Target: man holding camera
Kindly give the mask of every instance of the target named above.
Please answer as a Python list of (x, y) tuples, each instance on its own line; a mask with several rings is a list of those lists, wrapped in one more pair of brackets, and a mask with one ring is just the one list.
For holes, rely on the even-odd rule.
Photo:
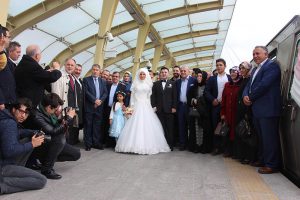
[(45, 177), (37, 172), (30, 169), (24, 167), (27, 160), (33, 149), (41, 145), (44, 140), (44, 136), (40, 136), (34, 135), (32, 130), (20, 129), (18, 128), (18, 124), (26, 120), (29, 114), (30, 110), (32, 104), (30, 100), (26, 98), (20, 98), (17, 103), (13, 104), (10, 112), (6, 109), (0, 110), (0, 180), (0, 194), (5, 194), (18, 192), (28, 190), (40, 189), (44, 187), (47, 181)]
[(38, 148), (34, 151), (34, 155), (40, 160), (42, 164), (41, 173), (49, 179), (60, 179), (62, 176), (56, 173), (53, 168), (56, 160), (61, 161), (75, 161), (79, 159), (81, 155), (79, 149), (70, 145), (66, 143), (66, 139), (65, 135), (66, 133), (67, 127), (73, 124), (73, 119), (76, 114), (74, 109), (71, 108), (65, 111), (65, 116), (63, 119), (59, 119), (58, 115), (61, 115), (61, 107), (63, 103), (62, 99), (55, 93), (51, 93), (44, 96), (33, 119), (35, 128), (40, 130), (44, 132), (47, 137), (51, 136), (51, 139), (45, 140), (45, 144)]

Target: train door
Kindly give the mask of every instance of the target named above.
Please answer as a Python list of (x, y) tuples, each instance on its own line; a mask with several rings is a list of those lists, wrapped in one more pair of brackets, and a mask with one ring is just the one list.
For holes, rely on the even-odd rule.
[(294, 181), (299, 182), (300, 178), (300, 107), (299, 109), (300, 103), (300, 34), (298, 34), (296, 38), (297, 38), (294, 48), (295, 50), (294, 56), (292, 58), (292, 64), (291, 68), (292, 72), (290, 78), (289, 84), (288, 84), (286, 100), (283, 106), (283, 114), (281, 120), (281, 143), (282, 147), (283, 163), (284, 171), (289, 174)]

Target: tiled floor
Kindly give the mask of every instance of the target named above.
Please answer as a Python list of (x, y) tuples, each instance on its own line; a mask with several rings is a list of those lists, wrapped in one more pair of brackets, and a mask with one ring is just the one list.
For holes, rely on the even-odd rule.
[(81, 200), (132, 200), (139, 199), (152, 200), (159, 199), (166, 200), (170, 199), (175, 200), (182, 200), (186, 199), (193, 200), (233, 200), (237, 199), (246, 200), (272, 199), (293, 200), (300, 199), (300, 190), (290, 182), (281, 174), (266, 175), (262, 176), (256, 173), (256, 169), (249, 166), (241, 165), (235, 161), (230, 159), (225, 159), (221, 156), (214, 156), (178, 151), (149, 156), (135, 155), (115, 153), (110, 148), (103, 151), (93, 149), (89, 152), (82, 151), (82, 158), (76, 162), (57, 163), (55, 166), (56, 171), (64, 177), (60, 180), (49, 180), (45, 188), (38, 191), (31, 191), (8, 195), (4, 195), (0, 197), (1, 200)]

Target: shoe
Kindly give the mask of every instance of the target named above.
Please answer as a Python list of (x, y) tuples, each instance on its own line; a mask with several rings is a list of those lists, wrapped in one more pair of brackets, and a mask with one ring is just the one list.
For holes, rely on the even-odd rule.
[(264, 167), (264, 166), (261, 162), (257, 161), (250, 163), (251, 166), (256, 167)]
[(41, 172), (44, 176), (46, 176), (47, 179), (54, 179), (55, 180), (63, 178), (62, 177), (62, 176), (56, 173), (55, 172), (53, 169), (51, 170), (49, 170)]
[(104, 150), (103, 145), (94, 145), (93, 148), (101, 150)]
[(29, 166), (26, 167), (29, 168), (33, 170), (41, 170), (41, 166), (42, 168), (41, 164), (38, 163), (34, 164), (33, 164)]
[(219, 149), (215, 149), (212, 153), (213, 156), (217, 155), (221, 153)]
[(278, 171), (278, 170), (267, 167), (261, 167), (258, 169), (258, 173), (263, 174), (268, 174), (277, 173)]
[(179, 151), (184, 151), (185, 149), (184, 145), (182, 145), (179, 147)]
[(85, 147), (85, 151), (91, 151), (91, 148), (89, 147)]
[(231, 154), (229, 152), (225, 152), (224, 154), (223, 152), (223, 157), (226, 158), (231, 157)]
[(245, 164), (243, 165), (248, 164), (250, 163), (250, 160), (245, 159), (241, 161), (241, 164)]

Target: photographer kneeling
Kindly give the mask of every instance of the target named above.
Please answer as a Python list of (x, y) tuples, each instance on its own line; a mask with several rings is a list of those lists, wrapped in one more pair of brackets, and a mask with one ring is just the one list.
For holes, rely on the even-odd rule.
[(73, 123), (73, 119), (76, 114), (74, 109), (70, 109), (66, 112), (66, 116), (60, 121), (57, 116), (63, 102), (59, 96), (55, 93), (51, 93), (44, 96), (40, 105), (34, 117), (35, 128), (40, 130), (44, 132), (46, 136), (52, 136), (47, 141), (45, 136), (45, 143), (40, 147), (34, 150), (35, 156), (39, 159), (42, 164), (41, 173), (49, 179), (60, 179), (62, 175), (55, 173), (53, 167), (56, 160), (63, 161), (75, 161), (79, 159), (81, 155), (79, 149), (70, 145), (66, 143), (66, 139), (65, 135), (67, 132), (67, 126)]

